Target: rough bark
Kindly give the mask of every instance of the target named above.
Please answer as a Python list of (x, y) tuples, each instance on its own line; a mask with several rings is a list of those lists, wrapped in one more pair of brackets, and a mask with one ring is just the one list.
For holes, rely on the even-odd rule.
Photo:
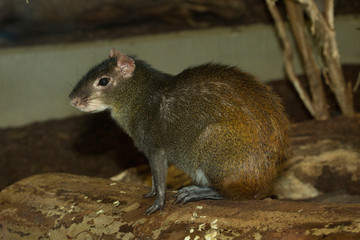
[(318, 239), (326, 237), (332, 238), (355, 239), (360, 236), (360, 211), (359, 204), (348, 204), (332, 203), (328, 204), (284, 201), (267, 199), (255, 201), (231, 201), (225, 200), (190, 203), (181, 207), (169, 204), (172, 192), (167, 192), (168, 200), (163, 212), (144, 217), (143, 213), (148, 206), (153, 203), (153, 199), (141, 199), (142, 194), (150, 190), (145, 187), (132, 185), (125, 183), (115, 183), (109, 180), (59, 173), (32, 176), (20, 181), (3, 190), (0, 194), (0, 239), (123, 239), (275, 239)]
[[(360, 202), (360, 115), (357, 113), (356, 118), (352, 119), (344, 117), (335, 117), (329, 120), (323, 121), (317, 121), (313, 120), (292, 125), (291, 152), (291, 156), (288, 161), (283, 173), (276, 183), (274, 195), (280, 198), (287, 199), (313, 201), (321, 201)], [(335, 127), (342, 125), (340, 128)]]

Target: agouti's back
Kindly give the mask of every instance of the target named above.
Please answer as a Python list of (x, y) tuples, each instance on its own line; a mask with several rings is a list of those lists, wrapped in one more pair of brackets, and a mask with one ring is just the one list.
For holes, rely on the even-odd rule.
[(173, 77), (173, 82), (163, 97), (160, 108), (164, 129), (164, 145), (172, 152), (170, 161), (178, 165), (197, 181), (209, 184), (219, 191), (224, 196), (235, 199), (246, 198), (260, 198), (265, 196), (271, 188), (271, 184), (277, 176), (278, 170), (286, 158), (288, 121), (278, 97), (265, 85), (257, 81), (254, 77), (235, 68), (216, 64), (208, 64), (188, 69)]

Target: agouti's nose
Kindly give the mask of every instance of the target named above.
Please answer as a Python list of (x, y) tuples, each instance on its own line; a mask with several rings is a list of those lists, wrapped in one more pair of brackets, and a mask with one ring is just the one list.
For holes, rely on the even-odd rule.
[(77, 96), (76, 98), (71, 99), (70, 103), (72, 103), (70, 104), (76, 107), (78, 107), (79, 103), (80, 105), (80, 100)]

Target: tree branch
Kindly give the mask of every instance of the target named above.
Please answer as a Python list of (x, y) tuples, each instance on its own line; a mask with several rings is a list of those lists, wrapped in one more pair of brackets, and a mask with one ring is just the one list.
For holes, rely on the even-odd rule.
[(314, 111), (315, 119), (320, 120), (324, 120), (329, 119), (330, 115), (327, 107), (325, 94), (321, 77), (321, 72), (314, 58), (311, 46), (307, 38), (306, 33), (306, 27), (304, 21), (303, 12), (301, 6), (292, 0), (284, 0), (285, 3), (293, 34), (299, 50), (302, 60), (307, 78), (309, 83)]
[(351, 89), (351, 85), (346, 84), (342, 70), (340, 62), (340, 56), (337, 45), (333, 21), (333, 0), (327, 0), (325, 7), (326, 19), (323, 16), (318, 9), (315, 3), (311, 0), (296, 0), (301, 3), (305, 11), (309, 17), (312, 23), (311, 32), (316, 35), (319, 42), (320, 46), (323, 46), (323, 53), (325, 64), (329, 73), (329, 78), (332, 86), (334, 86), (334, 93), (340, 108), (343, 114), (348, 117), (354, 117), (355, 113), (352, 93)]
[(278, 10), (275, 5), (275, 0), (266, 0), (267, 5), (270, 12), (275, 22), (275, 25), (277, 30), (284, 49), (283, 56), (285, 67), (286, 72), (289, 78), (299, 95), (305, 106), (308, 110), (312, 116), (315, 116), (315, 112), (314, 107), (309, 96), (304, 88), (301, 84), (299, 79), (296, 75), (293, 66), (293, 54), (291, 49), (291, 45), (285, 29), (284, 23)]

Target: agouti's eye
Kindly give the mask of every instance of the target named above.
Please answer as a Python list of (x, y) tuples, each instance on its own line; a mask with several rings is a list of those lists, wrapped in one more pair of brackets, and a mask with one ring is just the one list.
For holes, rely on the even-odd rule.
[(108, 82), (109, 84), (110, 78), (101, 78), (98, 83), (98, 86), (107, 86)]

